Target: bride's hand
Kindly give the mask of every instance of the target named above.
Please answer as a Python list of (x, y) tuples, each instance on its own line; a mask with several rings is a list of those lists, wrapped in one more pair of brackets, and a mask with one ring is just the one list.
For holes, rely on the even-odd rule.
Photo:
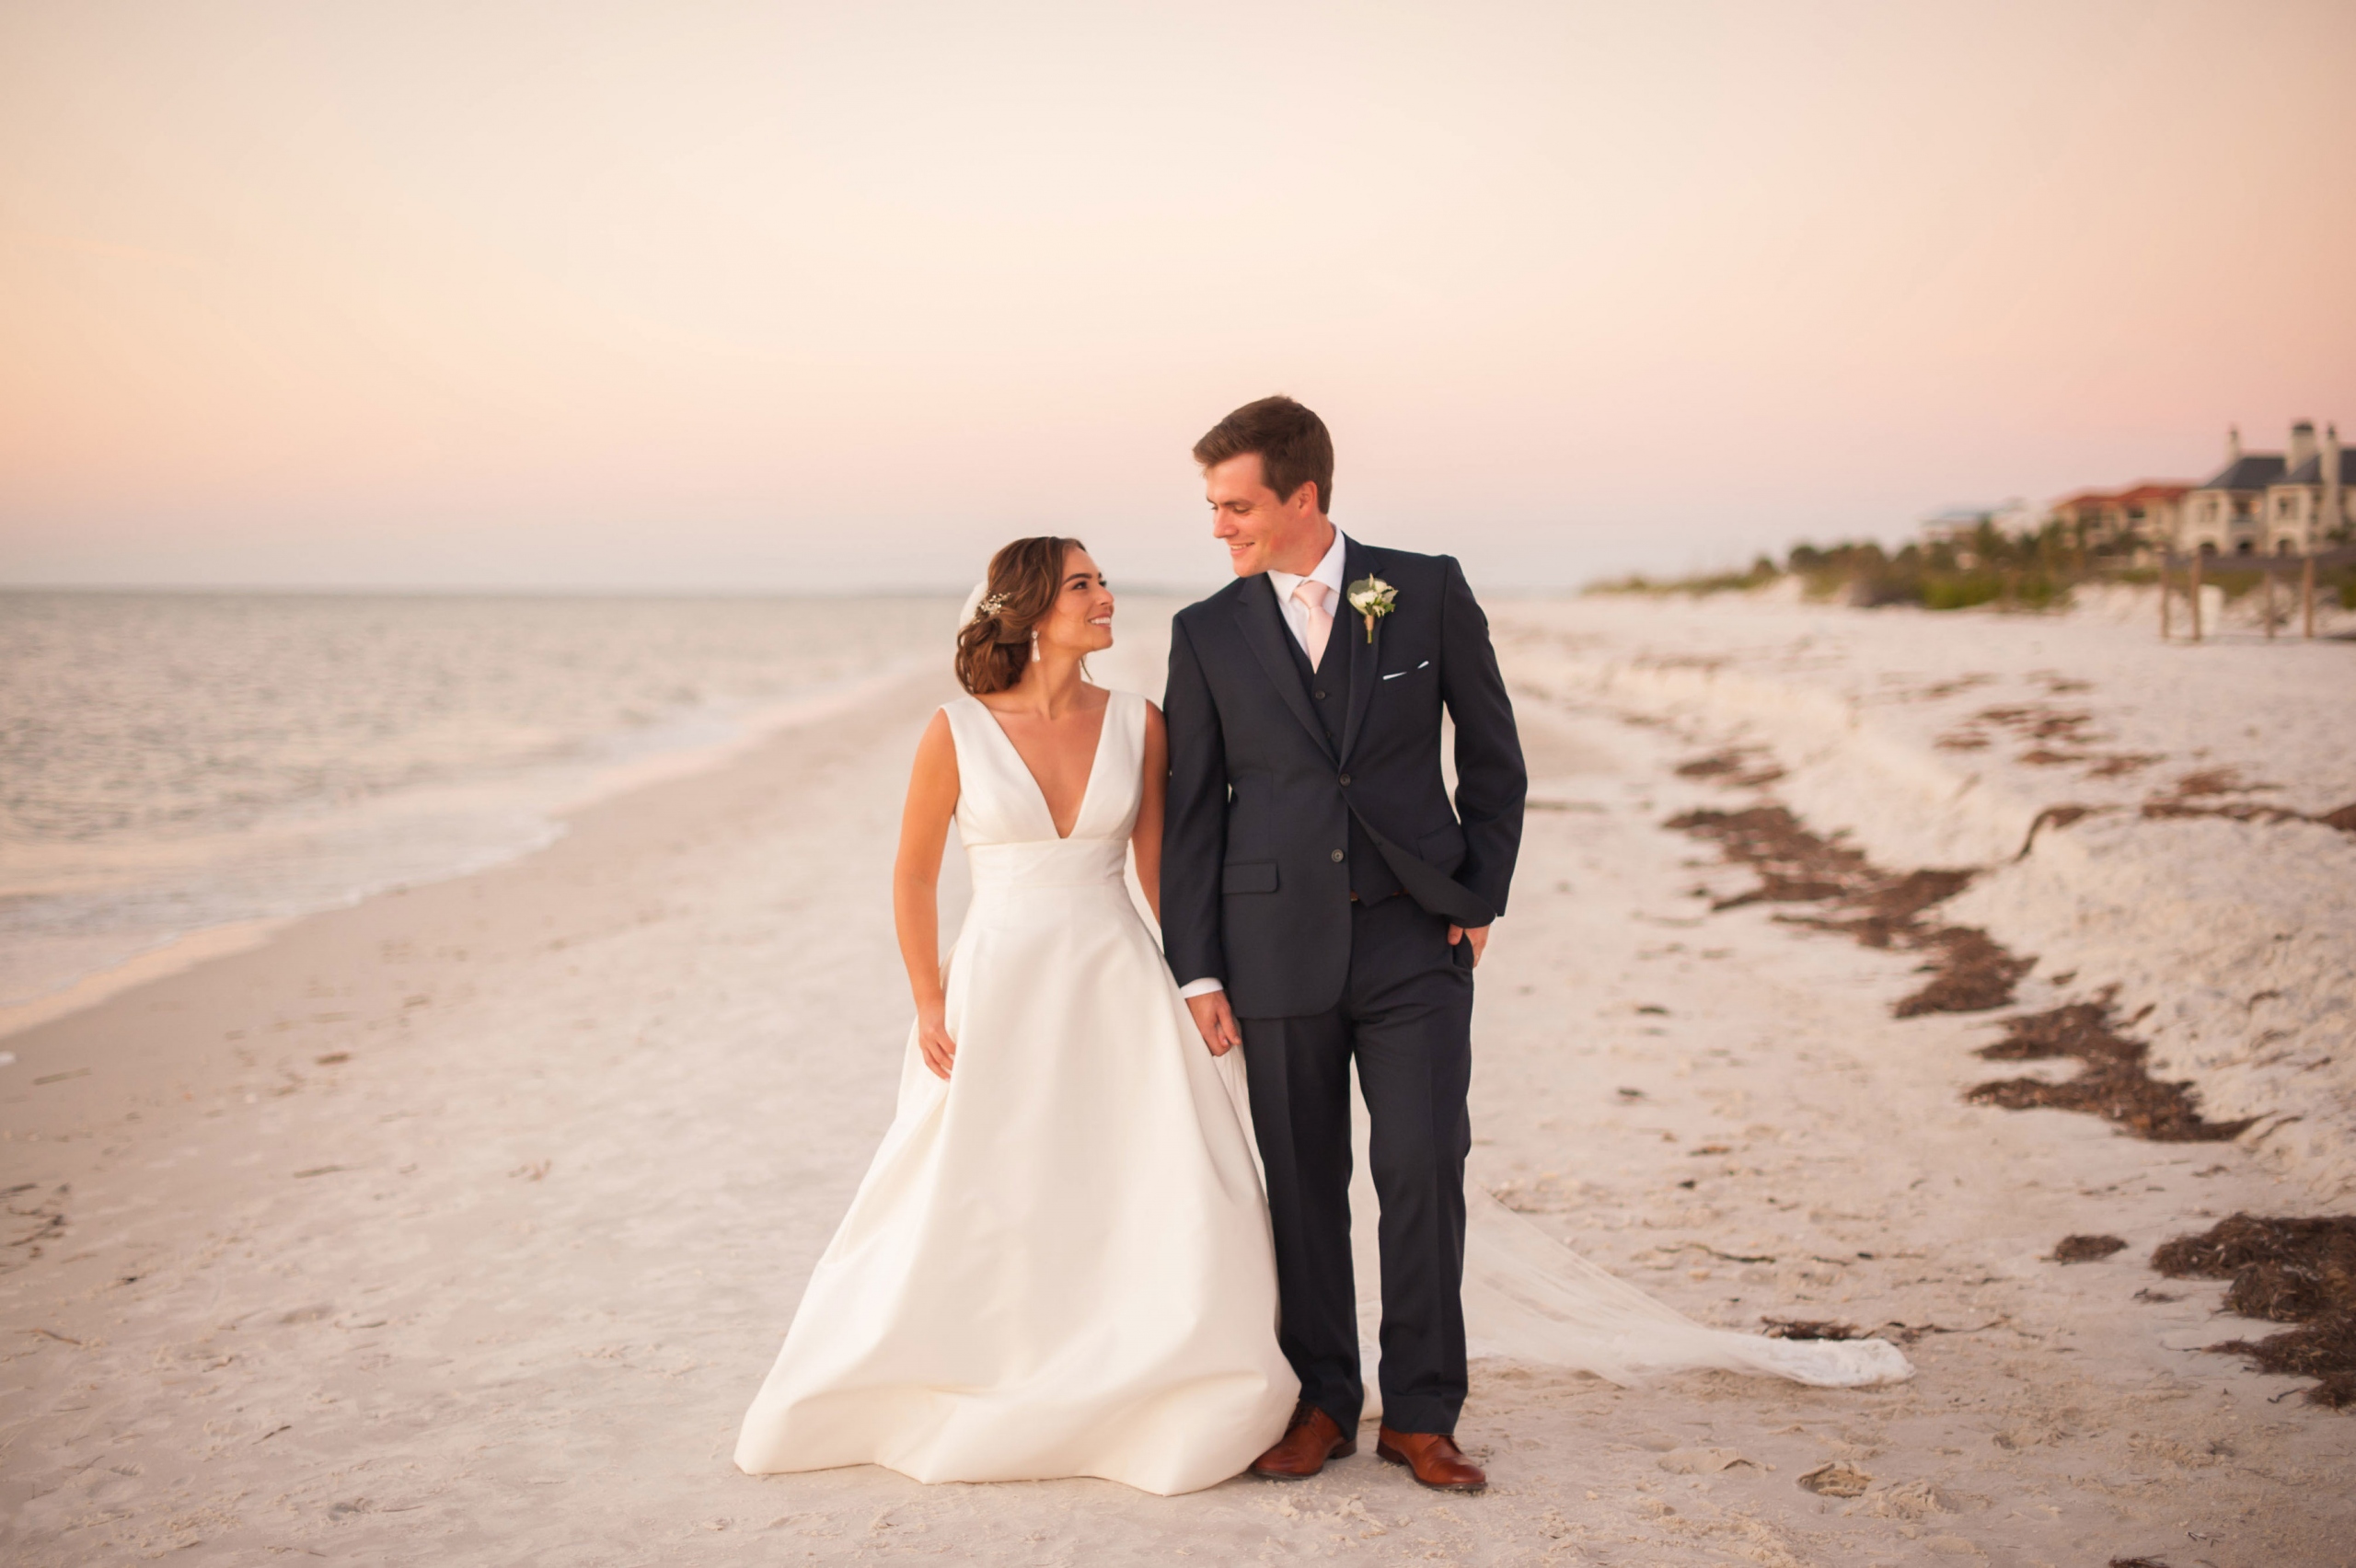
[(944, 1009), (936, 1006), (919, 1010), (917, 1032), (918, 1041), (928, 1067), (939, 1078), (945, 1081), (950, 1078), (957, 1044), (946, 1031)]

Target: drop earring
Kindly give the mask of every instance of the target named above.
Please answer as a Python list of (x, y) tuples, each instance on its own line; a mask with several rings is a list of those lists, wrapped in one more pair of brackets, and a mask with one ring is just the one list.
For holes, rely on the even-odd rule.
[(1038, 633), (1035, 627), (1031, 633), (1031, 640), (1032, 661), (1035, 663), (1040, 659), (1039, 641)]

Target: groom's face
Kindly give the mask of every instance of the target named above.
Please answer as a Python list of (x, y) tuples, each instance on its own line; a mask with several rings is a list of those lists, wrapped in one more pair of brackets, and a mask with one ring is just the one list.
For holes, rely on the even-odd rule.
[[(1212, 512), (1212, 533), (1229, 550), (1232, 569), (1238, 577), (1256, 576), (1271, 569), (1310, 571), (1325, 547), (1326, 536), (1314, 483), (1305, 483), (1289, 498), (1279, 497), (1267, 486), (1262, 456), (1250, 452), (1205, 468), (1206, 494)], [(1305, 565), (1295, 564), (1305, 550), (1309, 555)]]

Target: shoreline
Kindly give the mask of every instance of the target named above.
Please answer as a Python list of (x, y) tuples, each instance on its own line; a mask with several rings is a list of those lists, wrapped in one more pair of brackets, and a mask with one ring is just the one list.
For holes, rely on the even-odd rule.
[(275, 935), (309, 916), (287, 916), (228, 922), (194, 929), (110, 966), (79, 976), (62, 986), (22, 1002), (0, 1006), (0, 1041), (101, 1004), (118, 995), (179, 974), (215, 959), (266, 945)]
[[(102, 1055), (81, 1060), (75, 1046), (150, 1035), (153, 1015), (225, 1014), (237, 1009), (236, 993), (268, 990), (274, 971), (308, 965), (334, 969), (358, 958), (367, 940), (389, 926), (402, 929), (392, 940), (415, 944), (434, 926), (477, 902), (500, 898), (505, 880), (531, 878), (558, 859), (599, 859), (634, 814), (662, 814), (670, 796), (705, 785), (722, 787), (738, 765), (790, 748), (795, 740), (870, 703), (887, 712), (905, 698), (904, 687), (941, 684), (939, 674), (905, 667), (879, 673), (815, 701), (792, 705), (781, 722), (691, 753), (641, 760), (619, 784), (568, 801), (556, 816), (561, 829), (551, 840), (482, 868), (370, 893), (349, 903), (300, 915), (206, 928), (89, 979), (102, 982), (138, 970), (66, 1010), (18, 1026), (5, 1036), (17, 1061), (0, 1079), (0, 1103), (24, 1104), (11, 1093), (33, 1076), (90, 1067), (95, 1087), (108, 1063)], [(141, 1066), (184, 1077), (192, 1065), (159, 1057)], [(376, 1021), (389, 1028), (408, 1025), (406, 994), (398, 1010)], [(317, 1021), (351, 1022), (341, 1009), (314, 1016)], [(252, 1031), (235, 1031), (228, 1038), (248, 1038)]]
[[(918, 673), (922, 662), (905, 657), (866, 675), (827, 685), (723, 717), (730, 732), (720, 737), (592, 765), (587, 778), (532, 809), (546, 819), (547, 836), (494, 854), (481, 864), (458, 863), (443, 874), (365, 885), (345, 897), (294, 914), (266, 916), (199, 926), (25, 999), (0, 1005), (0, 1041), (218, 958), (261, 946), (300, 921), (405, 891), (472, 876), (535, 855), (571, 831), (572, 818), (600, 803), (670, 779), (722, 767), (774, 735), (830, 719)], [(628, 739), (625, 732), (600, 737), (601, 741)], [(466, 780), (447, 786), (461, 790), (474, 786)]]

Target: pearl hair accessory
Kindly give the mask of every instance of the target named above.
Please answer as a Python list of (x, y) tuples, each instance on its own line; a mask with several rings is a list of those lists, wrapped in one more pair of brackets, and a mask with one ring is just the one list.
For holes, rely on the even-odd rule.
[(1006, 594), (1000, 594), (987, 596), (977, 604), (972, 619), (976, 622), (996, 617), (1005, 608)]

